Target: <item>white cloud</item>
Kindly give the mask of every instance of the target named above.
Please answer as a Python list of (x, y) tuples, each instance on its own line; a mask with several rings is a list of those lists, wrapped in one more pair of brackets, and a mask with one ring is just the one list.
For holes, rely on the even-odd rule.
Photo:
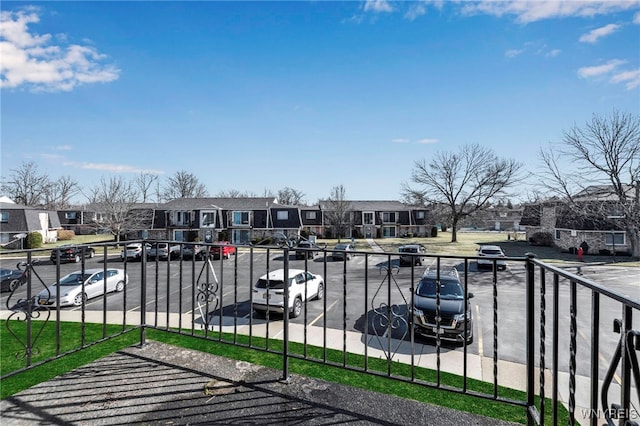
[(509, 58), (513, 58), (518, 56), (522, 54), (524, 51), (524, 49), (510, 49), (505, 52), (505, 56)]
[(640, 12), (638, 12), (634, 15), (633, 22), (635, 24), (640, 24)]
[(435, 138), (424, 138), (417, 141), (418, 144), (434, 144), (439, 142), (439, 140)]
[(556, 57), (560, 55), (562, 51), (559, 49), (553, 49), (548, 52), (547, 52), (545, 56), (548, 57)]
[(64, 164), (67, 166), (77, 167), (82, 169), (95, 170), (114, 173), (145, 173), (159, 175), (164, 174), (164, 172), (159, 170), (149, 169), (145, 169), (128, 165), (116, 164), (83, 162), (85, 163), (72, 162), (68, 162)]
[(613, 83), (624, 83), (627, 89), (628, 90), (632, 90), (636, 88), (640, 87), (640, 69), (634, 70), (624, 71), (617, 73), (612, 76), (610, 81)]
[(377, 13), (386, 12), (392, 12), (393, 8), (390, 3), (386, 0), (366, 0), (364, 7), (364, 12), (373, 12)]
[(579, 39), (580, 42), (594, 43), (602, 37), (609, 35), (618, 30), (620, 26), (616, 24), (608, 24), (608, 25), (595, 29), (581, 36)]
[(72, 150), (72, 146), (70, 145), (60, 145), (55, 147), (55, 150), (62, 151), (68, 151)]
[(405, 14), (404, 17), (409, 20), (412, 21), (423, 15), (427, 14), (425, 5), (422, 1), (411, 5)]
[(536, 0), (506, 1), (485, 0), (478, 2), (465, 2), (462, 11), (468, 14), (486, 14), (500, 17), (508, 15), (514, 16), (518, 22), (529, 23), (549, 19), (572, 17), (593, 17), (599, 15), (604, 15), (623, 10), (635, 9), (639, 6), (636, 1), (620, 0), (582, 1), (570, 0), (564, 0), (544, 1)]
[[(39, 35), (29, 31), (29, 24), (39, 23), (40, 19), (36, 12), (15, 12), (2, 11), (0, 18), (0, 72), (0, 88), (14, 88), (26, 86), (35, 91), (69, 91), (80, 84), (101, 83), (113, 81), (119, 78), (120, 70), (113, 65), (100, 63), (106, 58), (93, 47), (73, 44), (67, 46), (49, 45), (53, 37), (49, 34)], [(66, 36), (58, 34), (55, 38), (58, 42), (66, 40)]]
[(604, 64), (580, 68), (578, 71), (578, 75), (582, 78), (592, 78), (596, 77), (613, 72), (616, 68), (625, 63), (625, 61), (619, 60), (612, 60)]
[(579, 68), (578, 73), (579, 77), (586, 79), (594, 79), (605, 80), (613, 84), (625, 84), (626, 90), (632, 90), (640, 86), (640, 69), (630, 70), (622, 70), (619, 68), (623, 66), (628, 62), (620, 60), (612, 60), (601, 65)]
[(391, 142), (396, 143), (409, 143), (410, 141), (409, 139), (405, 138), (395, 138), (391, 140), (393, 141)]

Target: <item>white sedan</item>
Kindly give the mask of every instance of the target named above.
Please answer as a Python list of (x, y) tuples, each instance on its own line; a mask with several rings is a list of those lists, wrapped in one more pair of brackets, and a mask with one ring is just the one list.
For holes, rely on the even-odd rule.
[[(288, 298), (288, 311), (291, 317), (298, 317), (302, 311), (302, 304), (311, 299), (322, 299), (324, 294), (324, 280), (320, 275), (316, 275), (304, 270), (294, 269), (289, 269), (288, 282), (289, 293)], [(258, 312), (274, 311), (284, 313), (284, 269), (278, 269), (260, 277), (254, 286), (252, 306)]]
[(73, 272), (61, 278), (59, 283), (55, 283), (42, 290), (35, 298), (38, 306), (56, 306), (56, 295), (60, 290), (60, 306), (65, 306), (69, 305), (80, 306), (87, 300), (104, 294), (105, 286), (105, 273), (106, 275), (106, 293), (123, 291), (128, 281), (128, 277), (122, 269), (109, 268), (105, 270), (101, 268), (89, 269)]

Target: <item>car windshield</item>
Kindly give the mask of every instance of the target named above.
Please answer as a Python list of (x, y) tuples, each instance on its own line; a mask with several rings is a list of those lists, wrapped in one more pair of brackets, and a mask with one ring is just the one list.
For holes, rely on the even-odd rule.
[[(464, 297), (461, 285), (458, 282), (445, 280), (441, 280), (439, 285), (440, 297), (443, 299), (460, 300)], [(433, 298), (437, 297), (438, 282), (432, 278), (426, 278), (421, 281), (416, 291), (416, 294), (423, 297)]]
[(60, 285), (63, 286), (72, 286), (79, 285), (84, 281), (88, 279), (91, 275), (91, 274), (72, 273), (64, 277), (60, 280)]
[(336, 245), (335, 249), (340, 250), (344, 250), (348, 249), (349, 246), (346, 244), (340, 244)]
[(257, 283), (256, 284), (256, 288), (264, 289), (268, 288), (273, 289), (282, 289), (284, 288), (284, 284), (282, 280), (275, 280), (259, 279)]
[(403, 247), (405, 248), (400, 248), (400, 250), (398, 251), (405, 253), (417, 253), (417, 248), (413, 247)]

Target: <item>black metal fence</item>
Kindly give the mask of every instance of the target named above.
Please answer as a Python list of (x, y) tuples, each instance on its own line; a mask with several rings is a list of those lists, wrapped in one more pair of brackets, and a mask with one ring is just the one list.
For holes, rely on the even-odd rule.
[[(24, 361), (22, 367), (3, 374), (2, 379), (123, 333), (139, 332), (140, 344), (145, 342), (147, 329), (156, 329), (282, 355), (282, 379), (289, 378), (289, 361), (294, 358), (522, 407), (530, 424), (586, 423), (631, 424), (638, 419), (640, 334), (638, 324), (639, 298), (613, 290), (583, 277), (579, 264), (570, 270), (541, 262), (533, 256), (495, 259), (481, 272), (476, 257), (413, 255), (409, 267), (400, 267), (398, 253), (361, 251), (343, 252), (317, 248), (297, 251), (288, 247), (224, 246), (200, 244), (188, 253), (183, 242), (167, 242), (181, 249), (166, 257), (148, 258), (153, 247), (142, 241), (130, 241), (123, 245), (103, 244), (81, 247), (68, 265), (61, 254), (34, 250), (3, 253), (2, 267), (22, 269), (3, 286), (4, 319), (7, 330), (20, 345), (15, 357)], [(453, 301), (438, 284), (434, 297), (425, 301), (418, 287), (427, 269), (437, 283), (444, 283), (452, 269), (463, 291)], [(82, 334), (73, 347), (63, 345), (62, 324), (69, 320), (81, 324)], [(56, 345), (53, 353), (40, 353), (43, 328), (54, 324)], [(102, 324), (102, 335), (89, 341), (84, 332), (85, 323)], [(51, 286), (75, 271), (85, 278), (65, 288)], [(120, 273), (127, 277), (122, 287), (101, 278)], [(279, 280), (292, 283), (288, 292), (274, 284)], [(254, 285), (264, 276), (268, 284), (261, 289)], [(619, 337), (612, 338), (611, 325)], [(271, 274), (279, 270), (281, 279)], [(97, 272), (98, 279), (87, 278)]]

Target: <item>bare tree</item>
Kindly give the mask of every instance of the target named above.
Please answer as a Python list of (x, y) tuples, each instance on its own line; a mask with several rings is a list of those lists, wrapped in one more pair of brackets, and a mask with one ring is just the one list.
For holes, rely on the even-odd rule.
[(342, 237), (347, 237), (346, 232), (349, 228), (351, 224), (351, 210), (352, 212), (351, 202), (346, 199), (346, 191), (343, 185), (333, 186), (326, 204), (327, 209), (326, 213), (328, 222), (333, 228), (336, 231), (339, 242)]
[(141, 173), (135, 180), (135, 184), (140, 195), (141, 202), (145, 203), (149, 202), (149, 198), (151, 194), (152, 189), (155, 183), (157, 183), (159, 179), (158, 175), (149, 173)]
[(71, 208), (71, 198), (80, 192), (80, 188), (79, 183), (70, 176), (66, 175), (59, 178), (49, 186), (49, 191), (48, 191), (51, 201), (48, 207), (49, 208), (54, 210)]
[(12, 175), (6, 180), (3, 179), (2, 187), (2, 191), (16, 203), (33, 207), (44, 206), (48, 198), (47, 195), (50, 191), (51, 181), (47, 175), (39, 173), (37, 164), (32, 161), (23, 163), (16, 169), (11, 169)]
[(216, 196), (222, 198), (248, 198), (255, 197), (257, 196), (253, 193), (247, 191), (243, 191), (232, 189), (228, 190), (222, 190), (218, 192)]
[(136, 209), (139, 197), (134, 184), (126, 181), (121, 177), (113, 177), (108, 180), (102, 178), (99, 185), (90, 190), (91, 197), (90, 201), (96, 205), (103, 214), (102, 220), (98, 220), (93, 224), (99, 229), (107, 230), (119, 241), (121, 236), (129, 232), (142, 230), (146, 229), (149, 225), (153, 212), (146, 209)]
[(403, 184), (403, 193), (404, 199), (415, 200), (425, 200), (446, 206), (451, 220), (451, 242), (457, 242), (458, 223), (464, 218), (487, 207), (492, 198), (505, 192), (508, 187), (522, 180), (519, 172), (523, 164), (511, 159), (499, 159), (491, 149), (482, 147), (477, 144), (463, 146), (458, 153), (446, 152), (438, 152), (428, 164), (425, 160), (416, 161), (415, 168), (412, 173), (412, 181), (419, 186), (411, 188), (407, 183)]
[(209, 196), (205, 186), (201, 183), (195, 175), (183, 170), (175, 173), (175, 175), (168, 178), (168, 181), (164, 189), (164, 195), (165, 199), (169, 200), (181, 198), (199, 198)]
[(277, 197), (280, 204), (289, 205), (304, 205), (304, 200), (305, 194), (301, 191), (292, 188), (286, 187), (278, 191)]
[[(615, 110), (608, 116), (595, 115), (582, 127), (574, 126), (568, 131), (563, 132), (562, 144), (558, 146), (550, 145), (539, 152), (542, 162), (541, 182), (547, 191), (569, 205), (574, 215), (599, 221), (599, 227), (610, 225), (611, 217), (615, 216), (618, 224), (625, 230), (630, 242), (633, 256), (640, 257), (640, 117), (629, 113), (625, 114)], [(606, 202), (598, 203), (584, 203), (589, 187), (603, 185), (611, 189)], [(572, 164), (571, 170), (578, 169), (580, 173), (566, 172), (566, 164)]]

